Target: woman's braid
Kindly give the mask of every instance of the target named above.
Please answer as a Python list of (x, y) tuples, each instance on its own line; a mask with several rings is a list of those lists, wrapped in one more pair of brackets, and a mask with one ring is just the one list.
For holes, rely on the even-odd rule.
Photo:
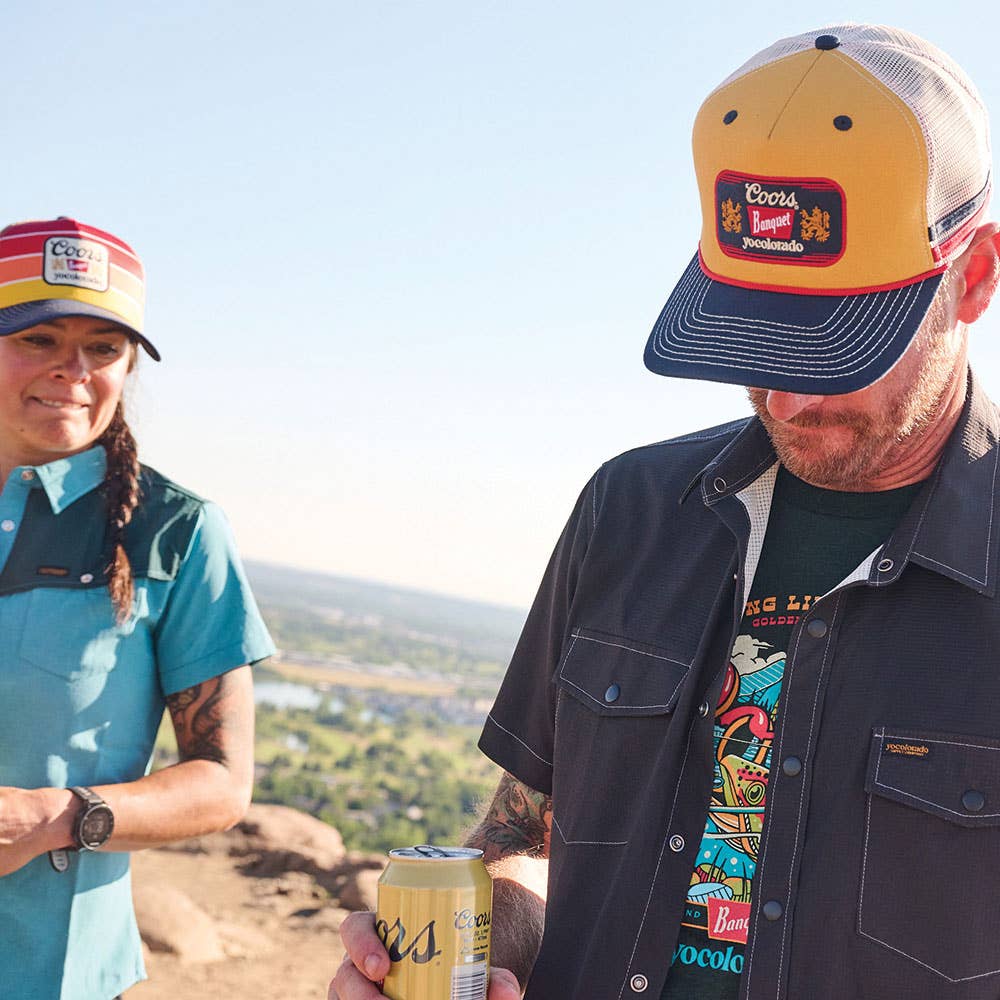
[(106, 471), (103, 489), (107, 501), (110, 537), (113, 555), (106, 571), (109, 575), (109, 592), (115, 609), (117, 622), (121, 623), (130, 613), (134, 590), (131, 564), (124, 548), (124, 534), (139, 500), (140, 489), (139, 478), (140, 468), (135, 440), (125, 420), (123, 404), (119, 402), (112, 420), (99, 442), (104, 446), (107, 457)]

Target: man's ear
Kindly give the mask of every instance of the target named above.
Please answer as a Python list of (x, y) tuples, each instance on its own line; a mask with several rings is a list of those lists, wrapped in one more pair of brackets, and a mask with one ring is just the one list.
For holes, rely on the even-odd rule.
[(986, 223), (977, 230), (970, 245), (956, 263), (962, 283), (955, 288), (959, 296), (956, 306), (957, 318), (968, 325), (974, 322), (985, 312), (1000, 283), (1000, 223)]

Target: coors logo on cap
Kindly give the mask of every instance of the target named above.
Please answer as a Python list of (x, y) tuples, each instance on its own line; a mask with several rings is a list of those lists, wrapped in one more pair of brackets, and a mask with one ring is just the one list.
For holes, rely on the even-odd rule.
[(728, 256), (743, 259), (823, 267), (835, 263), (843, 255), (845, 243), (845, 198), (842, 190), (835, 182), (821, 178), (764, 178), (732, 171), (723, 171), (716, 179), (717, 233), (721, 250)]
[(46, 282), (53, 285), (71, 285), (104, 292), (109, 289), (109, 251), (102, 243), (79, 238), (60, 236), (47, 239), (44, 246), (44, 264), (43, 277)]

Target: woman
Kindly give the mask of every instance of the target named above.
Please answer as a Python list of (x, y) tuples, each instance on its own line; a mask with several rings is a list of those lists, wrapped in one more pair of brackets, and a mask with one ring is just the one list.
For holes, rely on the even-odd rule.
[[(132, 908), (127, 852), (232, 826), (247, 810), (253, 779), (253, 705), (249, 665), (273, 653), (221, 511), (138, 462), (135, 443), (124, 417), (122, 393), (140, 347), (157, 361), (160, 355), (142, 332), (143, 270), (132, 249), (114, 236), (67, 218), (9, 226), (0, 233), (0, 924), (0, 996), (7, 1000), (109, 1000), (145, 976)], [(181, 762), (152, 774), (145, 774), (164, 704), (170, 709)]]

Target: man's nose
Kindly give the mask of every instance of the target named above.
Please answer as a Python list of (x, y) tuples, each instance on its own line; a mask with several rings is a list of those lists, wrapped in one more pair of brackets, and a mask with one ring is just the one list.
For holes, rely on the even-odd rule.
[(777, 421), (788, 421), (823, 400), (824, 396), (785, 392), (776, 390), (769, 390), (766, 399), (766, 407), (771, 416)]

